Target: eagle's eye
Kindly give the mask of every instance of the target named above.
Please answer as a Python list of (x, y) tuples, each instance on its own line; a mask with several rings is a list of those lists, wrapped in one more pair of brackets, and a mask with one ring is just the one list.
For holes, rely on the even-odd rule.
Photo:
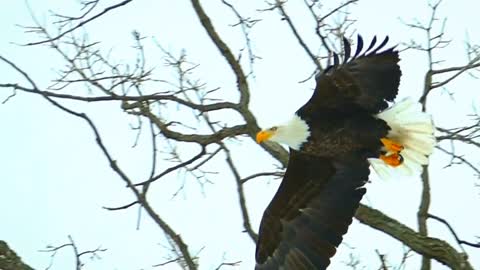
[(279, 128), (275, 126), (273, 127), (272, 128), (271, 126), (270, 131), (274, 132)]

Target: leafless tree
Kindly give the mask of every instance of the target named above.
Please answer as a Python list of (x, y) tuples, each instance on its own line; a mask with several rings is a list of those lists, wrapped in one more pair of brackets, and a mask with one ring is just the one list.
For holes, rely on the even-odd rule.
[[(113, 170), (134, 196), (134, 200), (117, 207), (104, 207), (111, 211), (119, 211), (136, 206), (141, 207), (167, 237), (171, 258), (154, 267), (176, 263), (184, 269), (197, 269), (199, 255), (189, 249), (188, 242), (150, 202), (152, 186), (163, 186), (162, 179), (179, 172), (203, 185), (218, 171), (230, 171), (235, 184), (245, 232), (253, 242), (257, 239), (256, 229), (250, 220), (245, 184), (263, 177), (281, 178), (288, 159), (288, 153), (284, 148), (274, 143), (258, 145), (270, 154), (277, 167), (258, 172), (248, 171), (239, 167), (239, 153), (231, 147), (239, 143), (253, 145), (254, 136), (260, 128), (250, 106), (250, 97), (255, 94), (250, 82), (255, 79), (255, 63), (262, 57), (254, 50), (252, 33), (263, 16), (274, 15), (281, 19), (281, 27), (287, 27), (292, 32), (286, 39), (296, 39), (298, 45), (311, 61), (313, 71), (305, 76), (305, 82), (328, 65), (334, 51), (341, 55), (340, 36), (352, 37), (355, 32), (355, 21), (348, 9), (359, 0), (344, 1), (335, 6), (324, 6), (322, 1), (304, 0), (302, 4), (308, 11), (314, 24), (309, 26), (317, 40), (314, 42), (304, 37), (296, 22), (298, 18), (290, 15), (288, 1), (275, 0), (259, 3), (254, 17), (243, 15), (240, 2), (221, 0), (232, 16), (231, 26), (243, 36), (244, 44), (229, 44), (216, 29), (211, 17), (198, 0), (191, 0), (191, 7), (212, 44), (218, 51), (218, 57), (225, 60), (235, 82), (228, 88), (213, 87), (196, 76), (197, 63), (193, 62), (185, 51), (175, 53), (163, 47), (161, 38), (156, 41), (156, 49), (162, 52), (165, 65), (174, 72), (174, 77), (162, 75), (149, 63), (145, 44), (153, 41), (145, 39), (138, 30), (131, 33), (136, 57), (127, 64), (120, 63), (108, 55), (96, 40), (92, 41), (82, 32), (85, 27), (100, 23), (100, 18), (107, 18), (111, 14), (132, 4), (132, 0), (121, 1), (110, 6), (103, 6), (100, 0), (81, 1), (81, 12), (76, 15), (51, 14), (55, 19), (54, 25), (44, 25), (34, 18), (34, 26), (23, 26), (27, 32), (34, 34), (34, 39), (24, 46), (46, 46), (63, 58), (65, 65), (57, 70), (57, 77), (46, 87), (37, 84), (25, 67), (18, 66), (12, 57), (0, 56), (0, 61), (23, 76), (23, 82), (1, 79), (0, 86), (5, 97), (3, 103), (8, 102), (21, 92), (40, 96), (65, 113), (76, 117), (88, 124), (99, 147)], [(478, 242), (462, 240), (462, 234), (454, 231), (448, 221), (432, 214), (429, 209), (431, 197), (430, 180), (427, 167), (421, 177), (422, 195), (417, 215), (418, 228), (407, 227), (393, 217), (362, 204), (355, 215), (359, 221), (398, 240), (406, 246), (402, 261), (394, 268), (386, 255), (376, 251), (380, 260), (378, 269), (403, 269), (412, 252), (422, 256), (422, 270), (431, 269), (431, 260), (435, 260), (453, 269), (472, 269), (465, 246), (479, 247)], [(457, 67), (441, 60), (441, 50), (450, 44), (444, 30), (446, 20), (437, 15), (439, 1), (430, 4), (431, 12), (427, 21), (405, 22), (406, 28), (422, 32), (425, 41), (414, 41), (401, 45), (402, 50), (420, 50), (429, 63), (420, 100), (425, 111), (429, 110), (428, 101), (432, 93), (448, 87), (457, 78), (470, 75), (474, 84), (480, 65), (480, 46), (467, 42), (467, 62)], [(95, 125), (95, 117), (79, 110), (75, 102), (120, 104), (119, 108), (135, 122), (132, 131), (149, 136), (151, 162), (148, 177), (140, 180), (134, 178), (120, 165), (102, 137), (102, 127)], [(477, 157), (465, 151), (477, 151), (480, 147), (480, 115), (472, 111), (470, 126), (438, 127), (438, 149), (450, 158), (449, 166), (462, 166), (472, 170), (472, 179), (480, 175)], [(438, 221), (448, 227), (458, 244), (459, 250), (441, 238), (429, 234), (427, 220)], [(217, 268), (241, 265), (238, 261), (222, 261)], [(80, 256), (71, 237), (69, 246), (74, 248), (77, 259), (77, 269), (81, 268)], [(458, 145), (466, 145), (468, 150), (458, 151)], [(358, 264), (354, 259), (349, 265), (355, 270)], [(211, 163), (224, 165), (212, 169)], [(135, 144), (147, 142), (140, 139)], [(184, 186), (180, 182), (179, 191)]]

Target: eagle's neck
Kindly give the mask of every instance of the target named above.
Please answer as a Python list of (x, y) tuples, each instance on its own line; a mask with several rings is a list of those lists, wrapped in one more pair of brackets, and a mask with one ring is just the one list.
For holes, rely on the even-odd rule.
[(308, 138), (310, 135), (310, 130), (308, 125), (306, 121), (302, 119), (297, 115), (294, 115), (291, 120), (289, 120), (286, 124), (279, 126), (275, 136), (272, 137), (271, 140), (281, 143), (287, 144), (291, 149), (299, 150), (305, 142), (307, 142)]

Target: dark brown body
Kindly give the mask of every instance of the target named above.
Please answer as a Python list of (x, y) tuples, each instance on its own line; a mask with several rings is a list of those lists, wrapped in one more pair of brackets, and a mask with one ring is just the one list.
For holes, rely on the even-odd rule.
[(302, 145), (300, 151), (305, 153), (323, 157), (329, 157), (342, 158), (353, 153), (357, 153), (361, 156), (366, 157), (378, 157), (382, 146), (380, 139), (385, 137), (390, 129), (384, 120), (379, 119), (359, 108), (355, 109), (352, 105), (351, 110), (341, 112), (337, 111), (321, 111), (316, 114), (304, 119), (310, 127), (311, 134), (307, 142)]

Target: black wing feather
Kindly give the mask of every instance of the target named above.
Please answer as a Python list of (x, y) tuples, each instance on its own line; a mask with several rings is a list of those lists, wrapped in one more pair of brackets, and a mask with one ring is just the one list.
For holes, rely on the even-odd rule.
[(354, 54), (353, 59), (357, 58), (363, 49), (364, 41), (363, 43), (363, 39), (359, 34), (357, 37), (357, 45), (355, 55)]
[(265, 211), (261, 222), (256, 253), (256, 270), (274, 270), (282, 268), (288, 270), (304, 270), (325, 269), (330, 263), (330, 259), (335, 253), (338, 246), (352, 221), (353, 216), (365, 191), (364, 185), (368, 178), (369, 172), (367, 161), (363, 158), (351, 156), (351, 160), (335, 161), (329, 158), (311, 156), (292, 150), (291, 151), (289, 164), (283, 180), (274, 198)]
[(365, 51), (364, 56), (367, 55), (370, 50), (375, 46), (377, 39), (377, 38), (378, 37), (374, 36), (370, 43), (370, 44), (366, 50)]
[(345, 64), (350, 57), (351, 53), (351, 49), (348, 39), (347, 40), (344, 36), (343, 38), (343, 42), (344, 54), (344, 59), (343, 64)]
[(389, 38), (387, 35), (380, 45), (377, 46), (373, 51), (368, 54), (368, 55), (372, 55), (378, 53), (378, 51), (382, 49), (387, 44), (389, 40)]
[(337, 53), (333, 53), (333, 60), (334, 64), (332, 65), (336, 66), (339, 65), (340, 61), (339, 62), (339, 57)]
[[(377, 47), (377, 38), (374, 37), (366, 50), (362, 53), (363, 45), (363, 39), (358, 35), (357, 48), (353, 57), (349, 57), (340, 64), (338, 60), (338, 56), (334, 53), (334, 64), (326, 68), (324, 72), (316, 77), (317, 83), (314, 93), (311, 98), (297, 113), (304, 119), (309, 117), (308, 115), (320, 110), (325, 109), (342, 111), (350, 108), (362, 109), (370, 113), (377, 113), (388, 107), (388, 101), (393, 101), (397, 94), (401, 73), (400, 68), (398, 64), (399, 60), (398, 52), (393, 48), (384, 49), (389, 40), (387, 36)], [(351, 50), (348, 40), (344, 40), (345, 44), (345, 56), (350, 56)]]

